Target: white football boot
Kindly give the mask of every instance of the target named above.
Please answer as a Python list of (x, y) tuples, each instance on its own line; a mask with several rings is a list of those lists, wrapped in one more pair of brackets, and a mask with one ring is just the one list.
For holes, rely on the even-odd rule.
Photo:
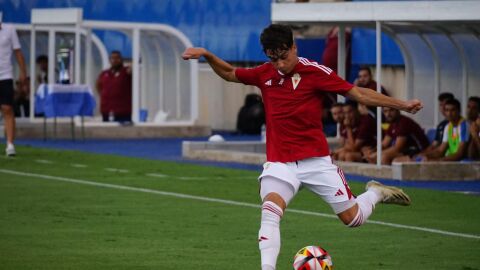
[(366, 184), (366, 190), (374, 189), (382, 197), (380, 202), (388, 204), (395, 204), (400, 205), (407, 206), (411, 204), (411, 200), (407, 194), (401, 189), (396, 187), (384, 185), (376, 181), (372, 180)]
[(16, 155), (16, 153), (15, 148), (13, 144), (9, 143), (8, 145), (7, 143), (7, 146), (5, 150), (7, 158), (8, 157), (12, 157)]

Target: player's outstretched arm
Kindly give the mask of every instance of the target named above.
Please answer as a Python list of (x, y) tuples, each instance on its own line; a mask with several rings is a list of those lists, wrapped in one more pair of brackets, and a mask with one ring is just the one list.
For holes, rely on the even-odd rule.
[(408, 112), (414, 114), (423, 108), (423, 104), (420, 100), (416, 99), (405, 101), (390, 97), (377, 92), (371, 89), (354, 86), (351, 90), (347, 92), (346, 97), (353, 99), (362, 104), (369, 106), (385, 107), (389, 107)]
[(198, 59), (203, 56), (215, 72), (218, 75), (222, 78), (227, 81), (234, 82), (240, 82), (235, 75), (235, 68), (231, 65), (207, 50), (203, 48), (187, 48), (182, 55), (183, 60)]

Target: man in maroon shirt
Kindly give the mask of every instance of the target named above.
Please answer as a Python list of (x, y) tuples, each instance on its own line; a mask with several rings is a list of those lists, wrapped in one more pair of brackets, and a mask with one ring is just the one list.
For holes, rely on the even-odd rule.
[(376, 121), (370, 114), (361, 115), (359, 111), (356, 103), (348, 102), (343, 107), (345, 117), (344, 124), (345, 128), (341, 134), (345, 141), (344, 147), (339, 155), (339, 160), (343, 161), (358, 162), (362, 161), (362, 148), (367, 147), (375, 147), (376, 143)]
[(259, 232), (259, 244), (262, 270), (274, 270), (280, 249), (280, 236), (279, 223), (288, 204), (302, 186), (308, 188), (328, 203), (343, 223), (351, 227), (357, 227), (364, 223), (371, 214), (376, 204), (380, 202), (406, 205), (410, 204), (410, 199), (402, 190), (372, 181), (367, 184), (367, 191), (355, 198), (352, 194), (344, 177), (343, 171), (332, 163), (326, 139), (323, 133), (321, 120), (322, 102), (327, 93), (337, 93), (367, 105), (392, 107), (414, 113), (422, 108), (422, 104), (419, 100), (403, 101), (388, 97), (371, 90), (352, 85), (337, 76), (330, 68), (297, 56), (297, 48), (293, 41), (293, 35), (290, 27), (273, 24), (263, 30), (260, 38), (263, 49), (270, 61), (255, 68), (235, 68), (204, 48), (187, 48), (182, 56), (186, 60), (204, 57), (215, 72), (222, 78), (228, 81), (258, 86), (262, 93), (266, 113), (267, 147), (267, 160), (260, 178), (260, 195), (263, 201), (262, 208), (261, 226)]
[(123, 65), (123, 59), (121, 53), (118, 51), (112, 51), (110, 58), (111, 67), (100, 74), (97, 80), (97, 90), (100, 94), (101, 100), (100, 110), (102, 115), (103, 121), (131, 122), (132, 100), (132, 92), (131, 83), (132, 77), (130, 68)]
[[(376, 91), (377, 87), (377, 81), (373, 80), (371, 71), (369, 67), (364, 66), (359, 69), (358, 76), (356, 81), (356, 85), (365, 88), (372, 89)], [(386, 95), (390, 95), (388, 93), (383, 86), (381, 86), (381, 90), (382, 94)]]
[[(358, 76), (355, 82), (356, 85), (360, 87), (365, 88), (372, 89), (376, 91), (377, 89), (377, 83), (373, 78), (370, 68), (366, 66), (364, 66), (359, 68)], [(370, 112), (373, 117), (376, 117), (376, 107), (374, 106), (367, 106), (368, 111)], [(388, 92), (387, 92), (383, 86), (381, 86), (381, 94), (389, 96)]]
[[(386, 121), (390, 124), (388, 129), (382, 142), (382, 164), (389, 165), (396, 158), (404, 156), (412, 157), (428, 147), (429, 142), (422, 128), (413, 120), (405, 116), (401, 115), (399, 110), (390, 108), (384, 108), (383, 111)], [(376, 163), (376, 150), (367, 157), (370, 163)]]

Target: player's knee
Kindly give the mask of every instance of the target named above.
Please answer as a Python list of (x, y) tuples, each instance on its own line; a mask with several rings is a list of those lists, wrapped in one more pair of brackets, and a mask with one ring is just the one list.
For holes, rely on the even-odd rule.
[(363, 224), (364, 223), (363, 219), (363, 215), (360, 207), (356, 204), (355, 205), (344, 211), (338, 214), (337, 214), (339, 218), (344, 224), (345, 225), (351, 228), (354, 228), (359, 226)]
[(366, 219), (363, 214), (361, 208), (358, 208), (358, 211), (356, 216), (352, 219), (351, 220), (348, 224), (346, 223), (344, 224), (350, 228), (354, 228), (358, 227), (362, 225), (366, 222)]
[(268, 201), (272, 202), (277, 205), (284, 211), (286, 207), (286, 203), (284, 199), (283, 199), (281, 195), (275, 192), (270, 192), (272, 193), (269, 193), (264, 197), (263, 202), (264, 203)]

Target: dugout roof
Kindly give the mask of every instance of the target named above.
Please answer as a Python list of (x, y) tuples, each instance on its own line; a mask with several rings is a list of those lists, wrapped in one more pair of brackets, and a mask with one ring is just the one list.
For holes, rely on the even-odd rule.
[[(358, 27), (377, 28), (377, 37), (381, 33), (389, 35), (398, 45), (402, 53), (405, 64), (405, 96), (409, 98), (416, 97), (422, 99), (425, 104), (425, 108), (416, 118), (423, 126), (432, 127), (438, 123), (440, 118), (436, 96), (442, 92), (451, 92), (461, 101), (464, 115), (467, 97), (480, 94), (480, 1), (386, 1), (378, 2), (369, 2), (302, 3), (272, 3), (272, 21), (276, 23), (297, 24), (312, 24), (339, 25), (341, 30), (338, 42), (342, 43), (342, 29), (347, 26), (352, 27)], [(378, 57), (381, 44), (377, 41), (377, 56), (377, 66), (381, 67), (381, 58)], [(345, 68), (341, 66), (344, 61), (339, 61), (339, 75)], [(344, 52), (339, 51), (339, 58), (344, 57)], [(377, 77), (377, 81), (381, 81), (381, 77)]]

